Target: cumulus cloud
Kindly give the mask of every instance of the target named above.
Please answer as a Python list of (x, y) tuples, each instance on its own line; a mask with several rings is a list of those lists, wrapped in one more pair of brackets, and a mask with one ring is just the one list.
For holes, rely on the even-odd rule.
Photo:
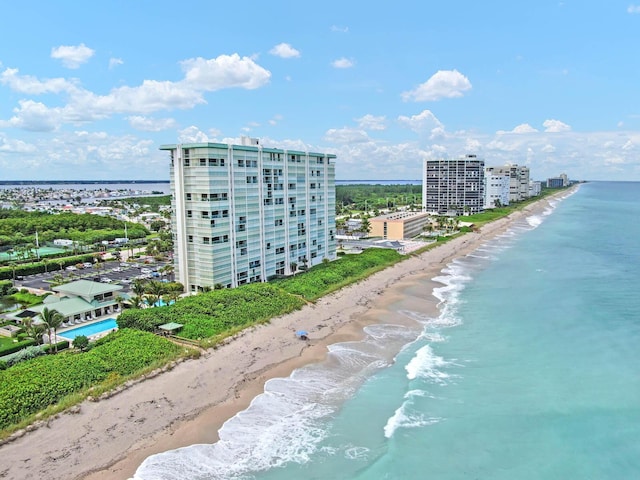
[(109, 63), (109, 69), (112, 69), (124, 63), (122, 59), (118, 58), (110, 58)]
[(69, 97), (66, 106), (51, 108), (41, 103), (23, 100), (18, 108), (14, 110), (15, 116), (8, 120), (1, 120), (0, 125), (36, 131), (51, 131), (63, 123), (78, 124), (107, 118), (118, 113), (145, 115), (161, 110), (186, 109), (205, 103), (204, 93), (227, 88), (254, 89), (264, 85), (269, 81), (271, 73), (249, 58), (232, 55), (222, 55), (212, 59), (194, 58), (181, 62), (185, 77), (179, 81), (144, 80), (140, 86), (122, 86), (111, 90), (108, 94), (98, 95), (81, 87), (77, 81), (58, 78), (41, 80), (27, 75), (19, 75), (17, 69), (5, 69), (0, 75), (0, 83), (9, 86), (12, 90), (33, 95), (48, 93), (66, 93)]
[(468, 78), (456, 70), (440, 70), (423, 83), (413, 90), (408, 91), (401, 94), (403, 101), (434, 101), (446, 98), (454, 98), (463, 96), (464, 92), (470, 90), (472, 86)]
[(381, 131), (386, 129), (385, 120), (385, 116), (376, 116), (369, 114), (367, 114), (362, 117), (356, 119), (360, 128), (366, 130)]
[(407, 116), (399, 116), (398, 121), (401, 125), (406, 127), (417, 133), (425, 133), (438, 134), (444, 131), (444, 126), (430, 110), (426, 109), (420, 113), (409, 117)]
[(214, 59), (195, 58), (182, 61), (181, 65), (185, 73), (184, 83), (195, 89), (203, 91), (214, 91), (225, 88), (238, 87), (248, 89), (257, 89), (270, 81), (271, 73), (259, 65), (252, 59), (248, 57), (241, 57), (237, 54), (231, 55), (221, 55)]
[(640, 14), (640, 5), (629, 5), (627, 9), (627, 12), (630, 14)]
[(166, 130), (171, 128), (175, 128), (176, 124), (175, 120), (171, 118), (158, 119), (141, 116), (129, 116), (128, 120), (132, 128), (143, 131), (156, 132)]
[(76, 69), (86, 62), (94, 55), (95, 51), (83, 43), (77, 46), (61, 46), (52, 48), (51, 53), (51, 58), (61, 60), (64, 66), (71, 69)]
[(6, 85), (13, 90), (17, 92), (33, 95), (38, 95), (48, 93), (72, 92), (80, 90), (75, 80), (69, 80), (62, 78), (57, 78), (40, 80), (35, 77), (27, 75), (19, 75), (19, 69), (6, 68), (0, 75), (0, 84)]
[(301, 55), (299, 51), (291, 46), (290, 44), (286, 43), (280, 43), (272, 48), (269, 52), (271, 54), (283, 58), (297, 58)]
[(571, 130), (570, 126), (558, 120), (552, 119), (548, 119), (543, 122), (543, 126), (545, 127), (545, 132), (549, 133), (553, 133), (566, 132)]
[(539, 131), (533, 127), (530, 124), (526, 123), (516, 126), (513, 130), (509, 131), (500, 130), (496, 133), (499, 134), (510, 134), (508, 133), (516, 134), (520, 134), (535, 133)]
[(205, 143), (209, 142), (209, 137), (203, 132), (195, 126), (190, 126), (178, 132), (178, 139), (179, 143)]
[(343, 69), (345, 69), (350, 68), (354, 66), (354, 62), (351, 60), (344, 57), (338, 59), (333, 61), (331, 64), (334, 68)]
[(35, 132), (48, 132), (56, 130), (60, 124), (63, 114), (61, 109), (50, 109), (43, 104), (32, 100), (19, 100), (19, 106), (12, 111), (16, 114), (6, 121), (0, 121), (0, 127), (13, 127)]
[(363, 130), (345, 127), (338, 129), (329, 129), (325, 134), (325, 140), (332, 143), (343, 144), (347, 144), (365, 142), (369, 140), (367, 133)]

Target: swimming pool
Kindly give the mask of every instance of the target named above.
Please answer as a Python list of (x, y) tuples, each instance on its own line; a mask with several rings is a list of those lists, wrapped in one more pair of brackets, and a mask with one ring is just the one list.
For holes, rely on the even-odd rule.
[(98, 322), (64, 331), (57, 334), (69, 340), (74, 340), (78, 336), (84, 335), (88, 337), (100, 333), (118, 328), (117, 321), (113, 318), (109, 318)]

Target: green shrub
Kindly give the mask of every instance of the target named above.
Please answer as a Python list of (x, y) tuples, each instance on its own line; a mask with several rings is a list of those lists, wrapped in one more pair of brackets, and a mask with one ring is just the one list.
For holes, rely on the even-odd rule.
[(10, 355), (22, 349), (37, 344), (33, 339), (26, 339), (9, 345), (4, 347), (0, 347), (0, 356)]

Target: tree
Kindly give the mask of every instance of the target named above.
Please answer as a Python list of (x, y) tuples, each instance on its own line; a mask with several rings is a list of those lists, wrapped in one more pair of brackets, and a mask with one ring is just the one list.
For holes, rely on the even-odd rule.
[(151, 230), (152, 230), (156, 232), (160, 231), (161, 229), (165, 227), (166, 223), (162, 220), (154, 220), (156, 221), (152, 221), (149, 226)]
[(292, 272), (294, 276), (297, 270), (297, 263), (295, 262), (291, 262), (290, 265), (291, 272)]
[(22, 322), (25, 332), (28, 337), (33, 339), (38, 345), (42, 343), (42, 338), (44, 334), (46, 327), (42, 324), (34, 324), (33, 318), (27, 317), (22, 320)]
[(76, 336), (72, 343), (73, 347), (82, 351), (83, 351), (87, 350), (89, 345), (89, 341), (87, 337), (83, 335)]
[(371, 229), (371, 224), (370, 224), (368, 216), (363, 216), (361, 223), (360, 229), (359, 230), (366, 235), (367, 237)]
[(146, 291), (145, 282), (146, 284), (145, 280), (137, 279), (132, 282), (131, 287), (132, 291), (134, 292), (136, 296), (142, 297)]
[(175, 270), (174, 266), (170, 264), (167, 264), (160, 268), (159, 272), (164, 276), (172, 276)]
[[(49, 336), (50, 352), (53, 347), (53, 338), (56, 337), (57, 331), (64, 321), (64, 316), (55, 309), (49, 309), (48, 307), (44, 307), (40, 314), (40, 315), (48, 331)], [(57, 338), (56, 338), (55, 353), (57, 353)]]

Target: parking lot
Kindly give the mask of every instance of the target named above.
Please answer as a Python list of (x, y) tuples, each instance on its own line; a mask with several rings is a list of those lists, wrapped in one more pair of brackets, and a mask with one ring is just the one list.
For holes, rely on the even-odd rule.
[(51, 290), (51, 279), (56, 275), (61, 274), (66, 282), (82, 279), (106, 283), (112, 283), (122, 285), (125, 292), (130, 290), (131, 282), (136, 279), (142, 279), (173, 280), (173, 275), (164, 278), (159, 271), (167, 262), (148, 263), (150, 264), (129, 262), (108, 261), (100, 264), (100, 269), (88, 264), (81, 269), (75, 267), (63, 270), (55, 270), (44, 273), (17, 278), (14, 285), (18, 288), (24, 287), (45, 290)]

